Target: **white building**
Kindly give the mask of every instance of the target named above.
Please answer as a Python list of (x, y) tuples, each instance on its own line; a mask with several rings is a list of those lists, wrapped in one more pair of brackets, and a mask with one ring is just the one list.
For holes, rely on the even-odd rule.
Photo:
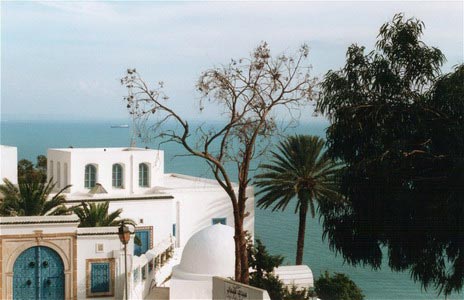
[(17, 148), (12, 146), (0, 145), (0, 180), (3, 184), (3, 179), (6, 178), (14, 184), (17, 184)]
[[(141, 245), (134, 245), (134, 236), (128, 246), (129, 295), (131, 299), (146, 299), (156, 286), (162, 286), (171, 273), (174, 265), (179, 262), (183, 248), (192, 235), (214, 224), (234, 225), (232, 206), (226, 194), (215, 180), (164, 173), (164, 151), (139, 148), (64, 148), (60, 149), (49, 149), (47, 155), (47, 176), (55, 181), (58, 191), (71, 184), (64, 192), (69, 206), (79, 205), (83, 202), (94, 203), (109, 202), (109, 212), (122, 208), (122, 217), (136, 221), (134, 233), (141, 241)], [(0, 294), (2, 299), (11, 299), (39, 293), (43, 298), (90, 299), (95, 297), (106, 299), (122, 299), (124, 292), (124, 257), (121, 244), (115, 227), (78, 228), (79, 221), (75, 215), (55, 217), (0, 217), (0, 269), (2, 276), (0, 283)], [(253, 236), (254, 232), (254, 197), (252, 187), (248, 192), (247, 210), (248, 214), (244, 228)], [(42, 261), (39, 257), (47, 257), (46, 262)]]
[[(184, 175), (164, 173), (164, 151), (139, 148), (65, 148), (48, 150), (47, 176), (57, 183), (57, 190), (63, 189), (69, 206), (79, 205), (83, 202), (92, 203), (109, 202), (109, 212), (122, 208), (121, 217), (132, 219), (136, 224), (125, 256), (117, 227), (78, 228), (79, 222), (78, 216), (0, 217), (0, 299), (124, 299), (125, 260), (127, 260), (128, 293), (130, 299), (220, 299), (246, 295), (250, 299), (268, 299), (267, 292), (226, 279), (234, 276), (234, 220), (230, 199), (216, 181)], [(2, 148), (2, 174), (5, 159), (9, 178), (13, 179), (16, 168), (16, 149), (9, 147)], [(249, 187), (244, 228), (254, 236), (254, 198), (253, 189)], [(292, 272), (284, 268), (279, 273), (288, 274), (286, 281), (302, 285), (308, 277), (299, 269), (297, 276), (292, 276)], [(140, 246), (133, 244), (136, 236), (141, 242)]]
[[(57, 188), (63, 188), (69, 184), (73, 185), (66, 190), (69, 205), (79, 205), (82, 201), (89, 202), (110, 201), (110, 211), (122, 208), (122, 217), (133, 219), (137, 223), (141, 236), (145, 231), (149, 236), (149, 247), (141, 251), (144, 252), (175, 237), (176, 247), (183, 247), (188, 239), (196, 232), (212, 224), (218, 223), (233, 226), (233, 214), (231, 202), (227, 195), (215, 180), (201, 178), (177, 174), (164, 174), (164, 151), (140, 148), (64, 148), (62, 149), (49, 149), (47, 156), (48, 166), (47, 170), (48, 178), (52, 177), (57, 183)], [(254, 199), (253, 188), (248, 189), (247, 211), (250, 215), (246, 220), (244, 227), (253, 237), (254, 233)]]

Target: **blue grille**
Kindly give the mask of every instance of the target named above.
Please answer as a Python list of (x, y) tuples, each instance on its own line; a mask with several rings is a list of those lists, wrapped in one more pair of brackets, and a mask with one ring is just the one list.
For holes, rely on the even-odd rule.
[(103, 262), (101, 263), (91, 263), (91, 293), (97, 293), (110, 292), (110, 282), (111, 278), (110, 267), (110, 262)]
[(136, 237), (140, 240), (141, 244), (142, 245), (135, 245), (134, 243), (134, 255), (139, 256), (145, 253), (150, 249), (151, 241), (151, 230), (148, 229), (146, 230), (137, 229), (135, 233)]

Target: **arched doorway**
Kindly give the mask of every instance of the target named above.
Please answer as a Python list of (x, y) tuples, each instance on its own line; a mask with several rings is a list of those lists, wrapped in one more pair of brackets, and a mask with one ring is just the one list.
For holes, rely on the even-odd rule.
[(21, 253), (14, 263), (13, 272), (13, 300), (34, 299), (64, 299), (64, 268), (62, 260), (58, 253), (48, 247), (40, 246), (36, 246), (27, 249)]

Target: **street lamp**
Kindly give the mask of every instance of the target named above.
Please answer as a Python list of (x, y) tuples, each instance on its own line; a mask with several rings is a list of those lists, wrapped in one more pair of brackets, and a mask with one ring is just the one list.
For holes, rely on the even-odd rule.
[(127, 269), (127, 244), (129, 243), (130, 239), (130, 235), (131, 233), (128, 227), (122, 222), (119, 228), (118, 233), (119, 238), (121, 242), (124, 246), (124, 256), (125, 276), (125, 299), (128, 300), (128, 290)]

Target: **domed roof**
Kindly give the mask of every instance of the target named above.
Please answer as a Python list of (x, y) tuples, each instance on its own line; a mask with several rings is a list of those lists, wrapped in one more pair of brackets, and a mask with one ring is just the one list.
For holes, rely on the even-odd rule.
[(185, 273), (229, 277), (234, 276), (235, 259), (234, 228), (221, 224), (217, 224), (208, 227), (196, 233), (187, 241), (182, 254), (181, 261), (175, 270)]

